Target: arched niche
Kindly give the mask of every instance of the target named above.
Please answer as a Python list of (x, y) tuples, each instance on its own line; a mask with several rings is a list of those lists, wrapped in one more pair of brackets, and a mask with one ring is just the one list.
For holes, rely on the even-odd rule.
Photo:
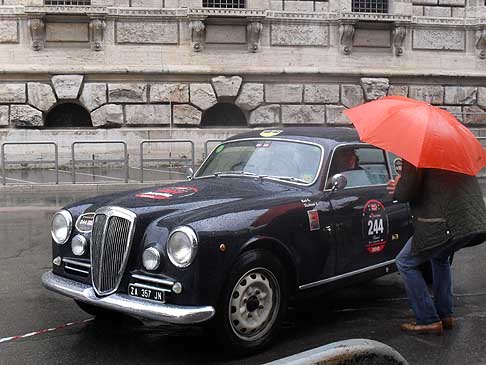
[(78, 128), (93, 127), (90, 114), (85, 108), (78, 104), (72, 103), (63, 103), (55, 106), (47, 113), (45, 121), (45, 128)]
[(234, 104), (226, 103), (218, 103), (203, 113), (201, 121), (201, 127), (238, 127), (247, 126), (247, 120), (245, 115), (241, 109)]

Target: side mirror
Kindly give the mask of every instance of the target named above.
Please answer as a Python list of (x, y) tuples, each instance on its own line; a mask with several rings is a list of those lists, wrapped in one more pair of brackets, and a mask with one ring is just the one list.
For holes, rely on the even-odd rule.
[(333, 175), (331, 179), (332, 186), (331, 190), (334, 191), (340, 190), (346, 187), (347, 183), (347, 178), (343, 175), (338, 173), (338, 174)]
[(187, 175), (187, 179), (190, 180), (194, 177), (193, 176), (194, 172), (192, 168), (188, 168), (186, 171)]
[(393, 160), (393, 166), (397, 175), (401, 174), (402, 168), (402, 162), (403, 164), (402, 158), (398, 157)]

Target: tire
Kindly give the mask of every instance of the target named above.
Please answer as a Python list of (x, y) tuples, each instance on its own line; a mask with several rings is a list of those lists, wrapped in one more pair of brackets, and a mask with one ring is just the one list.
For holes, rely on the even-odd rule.
[(214, 320), (211, 327), (216, 336), (225, 349), (233, 355), (247, 355), (261, 350), (271, 343), (279, 329), (287, 308), (288, 290), (286, 273), (280, 261), (267, 251), (261, 250), (254, 250), (242, 254), (237, 260), (230, 273), (224, 286)]

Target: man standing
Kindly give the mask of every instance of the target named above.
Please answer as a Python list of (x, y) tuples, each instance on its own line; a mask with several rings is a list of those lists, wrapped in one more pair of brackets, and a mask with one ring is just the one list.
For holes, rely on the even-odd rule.
[[(416, 321), (402, 324), (400, 329), (414, 333), (431, 333), (442, 334), (443, 329), (453, 329), (453, 305), (452, 282), (449, 257), (452, 253), (464, 247), (476, 245), (486, 240), (486, 209), (476, 177), (450, 171), (435, 169), (419, 169), (404, 160), (402, 168), (402, 174), (389, 181), (387, 189), (399, 202), (410, 202), (414, 223), (415, 233), (407, 242), (396, 258), (397, 267), (403, 279), (410, 305), (416, 317)], [(433, 285), (434, 301), (431, 297), (419, 266), (427, 261), (431, 261), (433, 276)]]

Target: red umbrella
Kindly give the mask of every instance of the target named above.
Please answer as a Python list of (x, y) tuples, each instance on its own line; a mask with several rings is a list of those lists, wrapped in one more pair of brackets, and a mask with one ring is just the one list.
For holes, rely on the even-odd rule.
[(475, 176), (486, 164), (486, 154), (476, 137), (449, 112), (421, 101), (399, 96), (389, 96), (349, 109), (344, 112), (356, 128), (362, 141), (392, 152), (418, 167), (423, 168), (435, 168), (463, 173)]

